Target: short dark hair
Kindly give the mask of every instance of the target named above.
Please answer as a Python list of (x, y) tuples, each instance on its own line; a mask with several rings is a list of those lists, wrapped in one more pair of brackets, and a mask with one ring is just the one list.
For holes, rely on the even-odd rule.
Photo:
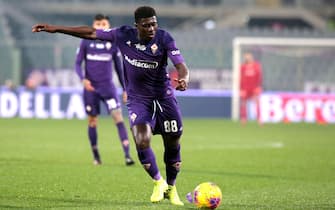
[(151, 17), (156, 16), (156, 14), (155, 9), (149, 6), (140, 6), (142, 7), (138, 7), (135, 11), (134, 14), (135, 22), (138, 23), (141, 18), (147, 18)]
[(106, 15), (100, 14), (96, 14), (94, 18), (95, 21), (105, 20), (109, 20), (109, 17)]

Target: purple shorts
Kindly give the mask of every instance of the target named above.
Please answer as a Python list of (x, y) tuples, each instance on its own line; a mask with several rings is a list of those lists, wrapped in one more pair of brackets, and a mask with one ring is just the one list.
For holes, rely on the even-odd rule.
[(120, 104), (117, 93), (116, 88), (113, 86), (106, 86), (104, 87), (100, 87), (96, 88), (95, 86), (95, 91), (91, 92), (84, 89), (84, 94), (83, 94), (86, 113), (91, 116), (95, 116), (100, 114), (100, 101), (102, 101), (108, 111), (109, 112), (113, 111), (111, 110), (119, 109), (121, 105)]
[(179, 108), (175, 97), (171, 97), (163, 99), (155, 99), (157, 100), (149, 99), (144, 99), (132, 98), (128, 97), (128, 102), (127, 104), (129, 116), (130, 128), (137, 124), (150, 124), (153, 134), (172, 135), (181, 135), (183, 128), (180, 109)]

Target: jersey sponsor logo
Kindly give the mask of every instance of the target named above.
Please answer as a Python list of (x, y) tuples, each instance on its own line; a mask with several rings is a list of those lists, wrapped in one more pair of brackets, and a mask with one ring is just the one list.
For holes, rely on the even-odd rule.
[(105, 45), (101, 43), (97, 43), (96, 45), (96, 49), (104, 49), (105, 47)]
[(155, 43), (151, 46), (151, 50), (154, 55), (158, 49), (158, 47), (156, 43)]
[(136, 67), (150, 69), (156, 69), (158, 66), (158, 62), (152, 61), (141, 60), (133, 59), (130, 58), (126, 55), (124, 55), (125, 60), (130, 64)]
[(171, 54), (174, 56), (176, 55), (180, 55), (180, 50), (174, 50), (170, 52), (172, 53)]
[(107, 29), (104, 29), (103, 32), (109, 32), (113, 29), (111, 28)]
[(86, 57), (87, 60), (96, 61), (111, 61), (112, 59), (112, 55), (110, 54), (87, 54)]

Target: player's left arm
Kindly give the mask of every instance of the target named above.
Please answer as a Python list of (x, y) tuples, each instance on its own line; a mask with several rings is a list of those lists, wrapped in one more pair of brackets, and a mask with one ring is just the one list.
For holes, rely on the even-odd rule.
[(184, 59), (176, 45), (175, 41), (173, 39), (170, 35), (171, 34), (166, 33), (165, 36), (166, 44), (166, 48), (169, 59), (171, 60), (175, 67), (178, 73), (178, 78), (174, 80), (178, 83), (175, 90), (178, 90), (183, 91), (187, 89), (189, 81), (189, 70), (186, 64), (185, 63)]
[(178, 79), (176, 79), (174, 80), (178, 82), (178, 86), (177, 84), (176, 89), (177, 90), (183, 91), (187, 89), (189, 81), (189, 72), (188, 68), (185, 63), (177, 63), (179, 64), (175, 64), (176, 70), (177, 68), (178, 75)]

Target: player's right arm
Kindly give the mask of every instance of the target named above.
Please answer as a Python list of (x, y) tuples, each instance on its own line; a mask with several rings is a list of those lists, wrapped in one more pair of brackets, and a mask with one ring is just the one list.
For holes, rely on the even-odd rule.
[(57, 33), (61, 33), (77, 37), (87, 39), (97, 39), (96, 31), (97, 30), (92, 27), (88, 26), (80, 26), (72, 27), (55, 25), (43, 24), (37, 24), (32, 27), (32, 32), (40, 32)]
[(76, 37), (87, 39), (91, 39), (92, 40), (97, 39), (109, 41), (113, 41), (112, 42), (116, 40), (116, 28), (112, 29), (101, 30), (97, 30), (92, 27), (88, 26), (63, 26), (44, 24), (37, 24), (32, 27), (32, 32), (41, 32), (56, 33), (60, 33), (70, 35)]

